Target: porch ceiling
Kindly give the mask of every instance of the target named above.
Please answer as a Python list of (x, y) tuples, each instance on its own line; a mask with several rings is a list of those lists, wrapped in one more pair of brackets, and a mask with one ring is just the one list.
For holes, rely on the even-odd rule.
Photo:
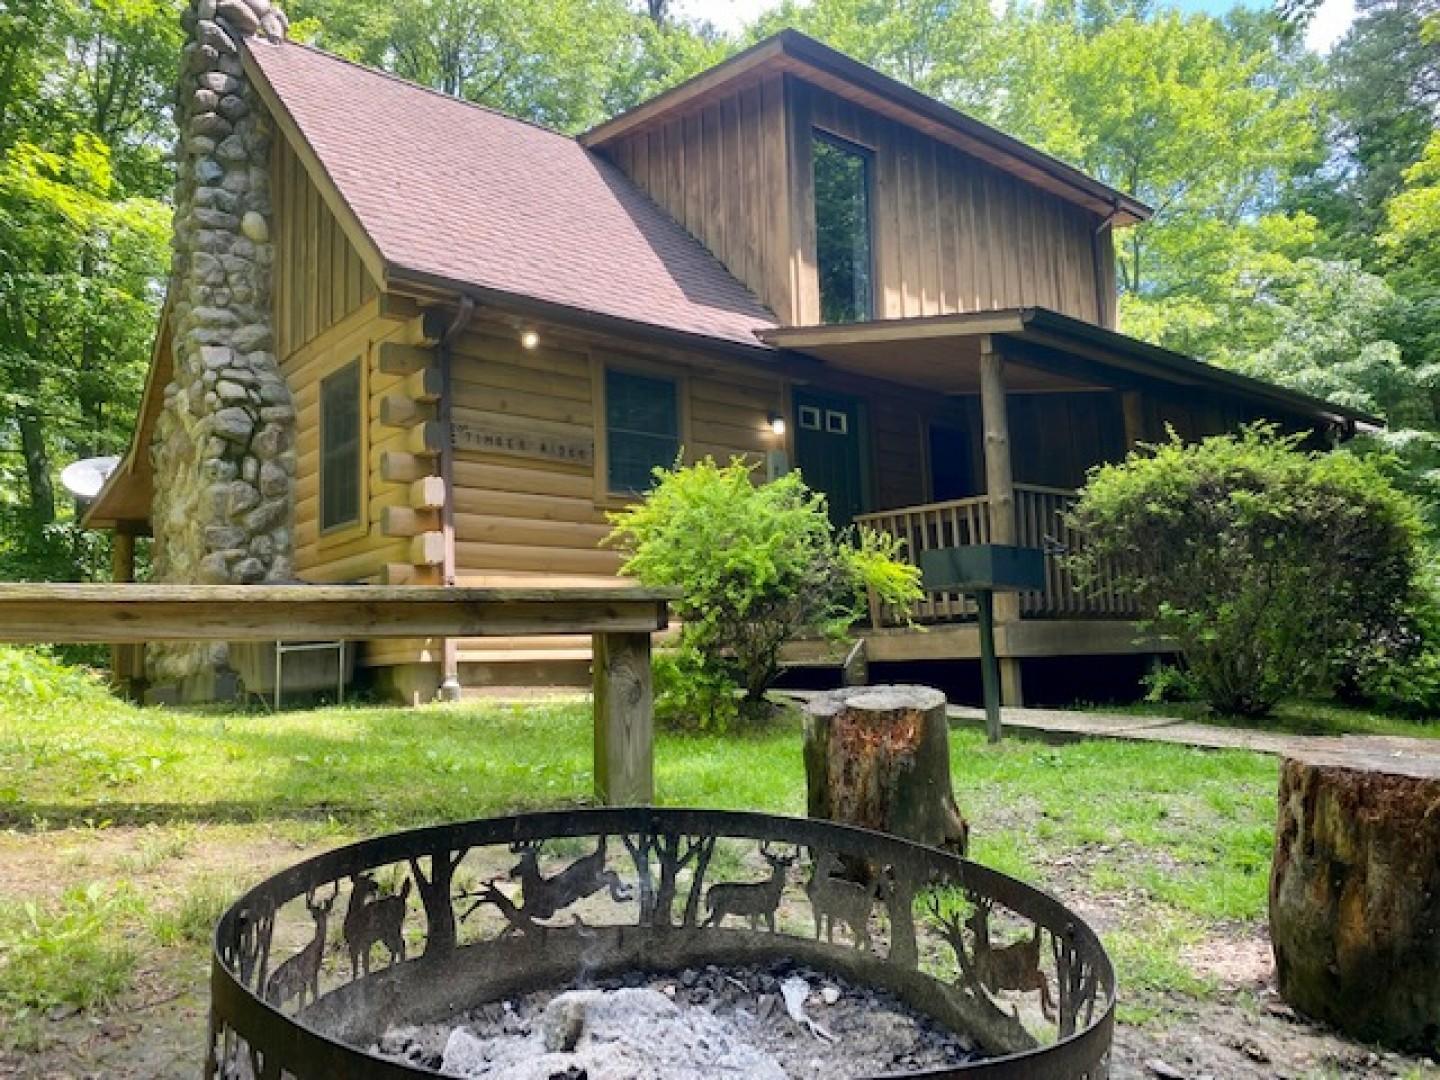
[[(986, 335), (1020, 333), (1025, 328), (1018, 311), (876, 321), (871, 323), (785, 328), (760, 333), (767, 344), (807, 355), (844, 372), (897, 382), (947, 394), (977, 394), (981, 391), (979, 370), (982, 341)], [(1026, 364), (1022, 358), (1008, 358), (1006, 388), (1013, 393), (1101, 390), (1110, 386), (1090, 378)]]
[(1245, 400), (1255, 405), (1353, 431), (1357, 425), (1380, 428), (1384, 421), (1359, 411), (1219, 368), (1107, 329), (1044, 309), (1027, 308), (951, 315), (884, 320), (858, 324), (787, 327), (757, 332), (761, 340), (773, 347), (803, 354), (842, 370), (953, 394), (977, 393), (979, 357), (983, 338), (992, 337), (1007, 360), (1006, 390), (1013, 393), (1142, 388), (1164, 383)]

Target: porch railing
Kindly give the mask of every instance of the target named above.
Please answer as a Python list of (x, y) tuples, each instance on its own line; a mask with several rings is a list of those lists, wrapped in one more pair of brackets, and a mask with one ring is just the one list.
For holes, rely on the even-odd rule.
[[(1063, 515), (1075, 493), (1063, 489), (1017, 484), (1014, 490), (1018, 545), (1045, 550), (1046, 589), (1020, 593), (1020, 608), (1023, 618), (1134, 618), (1136, 609), (1128, 596), (1110, 584), (1113, 574), (1104, 572), (1098, 587), (1080, 591), (1064, 557), (1079, 546), (1080, 536), (1066, 524)], [(917, 564), (922, 551), (938, 548), (990, 542), (989, 497), (978, 496), (866, 514), (855, 518), (858, 525), (890, 533), (905, 541), (905, 558)], [(929, 592), (917, 607), (913, 617), (920, 622), (964, 621), (975, 617), (974, 602), (959, 593)], [(896, 625), (901, 621), (896, 614), (871, 598), (870, 613), (873, 626)]]

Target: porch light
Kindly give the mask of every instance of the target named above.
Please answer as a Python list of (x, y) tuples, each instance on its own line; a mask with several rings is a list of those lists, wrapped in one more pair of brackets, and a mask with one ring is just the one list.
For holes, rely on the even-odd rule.
[(783, 416), (778, 413), (773, 412), (768, 415), (768, 423), (771, 431), (776, 437), (784, 436), (786, 432), (786, 422)]
[(520, 342), (523, 348), (527, 350), (533, 350), (539, 345), (539, 336), (537, 332), (533, 330), (525, 330), (520, 337)]

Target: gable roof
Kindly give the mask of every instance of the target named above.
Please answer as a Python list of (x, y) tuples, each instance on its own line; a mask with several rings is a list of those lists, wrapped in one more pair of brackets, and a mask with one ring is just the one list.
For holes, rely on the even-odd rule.
[(262, 94), (284, 128), (287, 119), (344, 206), (331, 208), (356, 226), (371, 250), (361, 254), (382, 285), (409, 281), (523, 298), (558, 307), (756, 348), (755, 332), (777, 325), (774, 316), (705, 248), (612, 165), (574, 139), (295, 43), (248, 39), (247, 56)]
[(1141, 222), (1154, 213), (1146, 204), (1039, 150), (898, 81), (798, 31), (787, 28), (681, 84), (590, 130), (579, 139), (587, 146), (600, 147), (634, 129), (699, 106), (711, 97), (777, 72), (788, 72), (853, 102), (934, 137), (1064, 199), (1122, 225)]

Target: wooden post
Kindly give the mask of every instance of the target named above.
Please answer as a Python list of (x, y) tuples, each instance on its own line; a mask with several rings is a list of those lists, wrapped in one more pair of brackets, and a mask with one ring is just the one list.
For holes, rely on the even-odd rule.
[[(984, 459), (991, 544), (1014, 545), (1017, 538), (1014, 502), (1014, 489), (1003, 358), (994, 348), (992, 339), (987, 335), (981, 341), (980, 368), (981, 407), (984, 434)], [(999, 660), (1003, 704), (1014, 706), (1021, 705), (1019, 663), (1015, 658), (1004, 657)], [(1019, 595), (1013, 592), (1002, 592), (994, 597), (995, 621), (1001, 624), (1019, 621)]]
[(651, 681), (651, 639), (649, 633), (596, 633), (593, 640), (594, 753), (595, 793), (600, 802), (607, 805), (650, 805), (654, 800), (653, 761), (653, 695)]
[[(143, 676), (143, 644), (116, 644), (110, 645), (111, 681), (116, 690), (126, 697), (134, 697), (136, 679)], [(135, 534), (127, 523), (118, 523), (113, 535), (111, 566), (113, 583), (133, 583), (135, 578)]]
[(1125, 448), (1127, 452), (1145, 438), (1143, 411), (1143, 404), (1140, 393), (1133, 391), (1124, 391), (1121, 396)]

